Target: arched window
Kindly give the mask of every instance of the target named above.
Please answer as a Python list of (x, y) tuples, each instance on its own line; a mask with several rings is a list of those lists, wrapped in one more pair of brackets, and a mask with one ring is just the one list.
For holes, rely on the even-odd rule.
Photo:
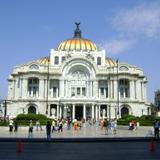
[(121, 110), (121, 117), (126, 116), (124, 115), (129, 115), (129, 109), (127, 107), (123, 107)]
[(39, 94), (39, 79), (37, 78), (29, 78), (28, 81), (28, 95), (32, 97), (38, 96)]
[(127, 79), (120, 79), (119, 82), (119, 89), (120, 97), (122, 98), (126, 98), (130, 97), (129, 92), (129, 88), (130, 88), (129, 84), (129, 80)]
[(28, 67), (31, 69), (39, 69), (38, 65), (34, 64), (33, 64)]
[(34, 106), (30, 106), (28, 109), (28, 113), (31, 113), (36, 114), (36, 108)]

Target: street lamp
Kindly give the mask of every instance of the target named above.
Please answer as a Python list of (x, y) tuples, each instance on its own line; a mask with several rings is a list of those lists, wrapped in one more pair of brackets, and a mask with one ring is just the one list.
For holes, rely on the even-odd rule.
[(1, 116), (3, 116), (3, 120), (6, 121), (7, 111), (7, 100), (1, 100), (1, 107), (3, 107), (4, 109), (1, 108)]
[(118, 115), (119, 118), (119, 76), (118, 78), (119, 71), (118, 73), (119, 65), (119, 60), (117, 58), (116, 62), (117, 66), (117, 113), (116, 111), (117, 115), (116, 113), (116, 120)]
[(46, 115), (48, 115), (48, 98), (49, 94), (48, 96), (49, 86), (49, 58), (48, 60), (47, 73), (47, 90), (46, 103)]

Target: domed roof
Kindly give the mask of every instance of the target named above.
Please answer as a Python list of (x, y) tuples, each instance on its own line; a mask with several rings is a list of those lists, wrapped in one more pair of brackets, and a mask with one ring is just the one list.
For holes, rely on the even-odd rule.
[(62, 51), (72, 51), (74, 50), (79, 51), (83, 50), (81, 51), (96, 51), (97, 49), (96, 45), (94, 43), (89, 40), (80, 38), (78, 39), (76, 39), (72, 38), (74, 39), (69, 39), (64, 41), (58, 46), (57, 50)]
[(77, 28), (76, 29), (74, 33), (74, 37), (70, 39), (65, 40), (58, 45), (57, 50), (60, 51), (74, 51), (72, 50), (81, 51), (97, 51), (98, 49), (96, 45), (91, 41), (83, 38), (81, 36), (81, 30), (79, 28), (80, 23), (75, 23)]

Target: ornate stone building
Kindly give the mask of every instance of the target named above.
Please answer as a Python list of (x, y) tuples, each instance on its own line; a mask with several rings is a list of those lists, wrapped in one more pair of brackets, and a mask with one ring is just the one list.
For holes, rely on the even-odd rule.
[(148, 109), (146, 89), (147, 80), (143, 72), (140, 68), (129, 64), (116, 61), (108, 57), (104, 50), (99, 49), (92, 41), (82, 38), (78, 23), (76, 23), (76, 27), (73, 38), (65, 40), (55, 49), (50, 49), (50, 56), (46, 57), (21, 65), (15, 66), (13, 71), (8, 79), (8, 101), (10, 102), (7, 106), (7, 114), (13, 117), (21, 113), (37, 113), (46, 114), (50, 117), (58, 118), (62, 118), (70, 117), (79, 119), (84, 118), (84, 119), (93, 118), (97, 120), (103, 117), (112, 118), (122, 117), (125, 114), (132, 114), (140, 117), (143, 114), (148, 114)]

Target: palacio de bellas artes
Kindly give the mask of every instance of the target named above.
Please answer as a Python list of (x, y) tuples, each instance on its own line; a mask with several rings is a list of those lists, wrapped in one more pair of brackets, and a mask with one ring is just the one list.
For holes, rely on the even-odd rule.
[(70, 117), (73, 119), (95, 119), (96, 121), (102, 118), (119, 118), (126, 114), (131, 114), (137, 116), (146, 115), (150, 115), (150, 107), (147, 101), (147, 79), (143, 72), (143, 70), (131, 64), (121, 62), (117, 59), (110, 58), (106, 51), (100, 48), (92, 41), (84, 38), (80, 27), (80, 23), (75, 23), (76, 27), (74, 31), (74, 35), (58, 44), (56, 48), (51, 50), (45, 57), (23, 64), (18, 65), (13, 68), (13, 72), (8, 76), (8, 82), (7, 115), (10, 117), (14, 117), (21, 113), (28, 114), (26, 113), (44, 114), (49, 117), (58, 119)]

